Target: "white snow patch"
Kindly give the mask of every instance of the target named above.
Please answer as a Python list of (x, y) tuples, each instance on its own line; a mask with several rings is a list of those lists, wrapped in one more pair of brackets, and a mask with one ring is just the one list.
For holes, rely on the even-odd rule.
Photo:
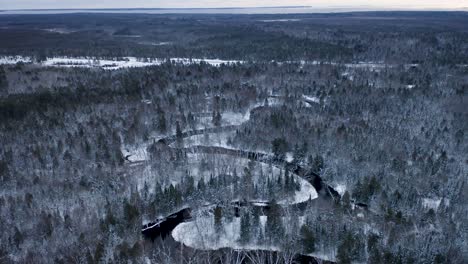
[(233, 125), (239, 125), (249, 120), (250, 115), (249, 114), (250, 111), (247, 111), (249, 112), (245, 114), (234, 112), (226, 112), (222, 113), (222, 122), (226, 124)]
[(300, 177), (296, 175), (294, 175), (295, 179), (296, 182), (300, 182), (300, 190), (295, 192), (295, 194), (293, 198), (287, 198), (284, 200), (278, 202), (278, 204), (295, 204), (304, 202), (315, 199), (319, 196), (318, 195), (314, 187), (308, 182)]
[(423, 207), (429, 209), (437, 210), (440, 205), (441, 201), (441, 199), (440, 198), (436, 199), (428, 198), (424, 198), (422, 199)]
[(151, 264), (152, 263), (150, 259), (147, 257), (145, 257), (145, 263), (147, 264)]
[(161, 46), (168, 45), (172, 44), (172, 42), (160, 42), (156, 43), (152, 43), (152, 45), (157, 46)]
[(45, 29), (43, 30), (51, 33), (66, 34), (68, 34), (74, 32), (74, 31), (69, 30), (60, 28), (52, 28), (48, 29)]
[[(187, 246), (198, 249), (213, 250), (224, 248), (229, 248), (247, 250), (266, 250), (279, 251), (278, 247), (271, 245), (266, 245), (260, 241), (252, 241), (246, 244), (239, 243), (240, 233), (240, 218), (233, 218), (232, 221), (227, 221), (227, 219), (223, 219), (223, 223), (220, 231), (216, 232), (213, 216), (206, 216), (204, 217), (197, 217), (195, 221), (182, 223), (177, 226), (172, 232), (172, 235), (175, 240)], [(260, 222), (263, 228), (266, 221), (266, 216), (260, 216)]]
[(144, 161), (149, 159), (149, 155), (147, 151), (148, 144), (143, 144), (138, 146), (122, 147), (121, 150), (122, 154), (127, 160), (131, 162), (135, 162)]
[[(268, 97), (267, 100), (269, 106), (277, 106), (282, 104), (283, 100), (279, 98), (275, 97)], [(265, 106), (265, 105), (266, 104), (262, 105)]]
[(16, 64), (19, 62), (28, 63), (32, 62), (32, 59), (30, 57), (16, 56), (3, 56), (5, 57), (0, 57), (0, 63), (1, 65), (6, 64), (4, 65), (12, 64)]
[[(70, 67), (93, 68), (101, 68), (109, 70), (115, 70), (125, 68), (144, 67), (163, 64), (167, 61), (166, 59), (156, 58), (144, 58), (128, 57), (109, 59), (101, 59), (89, 57), (54, 57), (52, 58), (48, 58), (40, 64), (44, 66), (55, 67)], [(219, 66), (223, 64), (229, 65), (230, 64), (243, 63), (243, 61), (233, 60), (209, 59), (172, 58), (171, 57), (170, 61), (174, 63), (178, 63), (186, 65), (195, 64), (206, 63), (213, 66)], [(31, 58), (19, 56), (5, 56), (0, 58), (0, 64), (15, 64), (20, 61), (25, 62), (32, 62)]]
[(294, 160), (293, 153), (289, 152), (287, 152), (286, 155), (286, 161), (288, 162), (292, 162)]
[(219, 66), (223, 64), (229, 65), (230, 64), (244, 63), (244, 61), (236, 60), (231, 60), (211, 59), (201, 59), (191, 58), (193, 59), (187, 58), (171, 58), (170, 60), (175, 63), (181, 63), (185, 65), (194, 64), (206, 63), (211, 65), (214, 66)]
[[(183, 139), (183, 147), (197, 146), (201, 145), (208, 146), (212, 146), (228, 148), (232, 147), (228, 144), (229, 138), (233, 138), (235, 136), (235, 132), (223, 132), (221, 133), (211, 133), (191, 136)], [(176, 141), (169, 146), (174, 146), (178, 144)]]
[(319, 104), (320, 103), (320, 99), (318, 97), (314, 97), (305, 95), (303, 95), (304, 100), (308, 101), (306, 102), (311, 102)]
[(310, 256), (323, 260), (327, 261), (336, 262), (336, 254), (334, 250), (320, 250), (318, 251), (313, 252), (315, 253), (308, 254), (306, 255)]
[(341, 184), (336, 184), (334, 188), (340, 195), (341, 196), (343, 196), (346, 190), (347, 190), (347, 186), (344, 184), (339, 183)]

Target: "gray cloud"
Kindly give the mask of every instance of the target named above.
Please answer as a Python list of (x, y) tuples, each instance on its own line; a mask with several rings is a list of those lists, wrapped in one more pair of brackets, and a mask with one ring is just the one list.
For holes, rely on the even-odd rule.
[(98, 1), (94, 0), (0, 0), (0, 9), (44, 9), (67, 8), (136, 8), (140, 7), (145, 8), (193, 8), (216, 7), (242, 7), (265, 6), (310, 6), (322, 8), (327, 7), (359, 7), (366, 6), (380, 8), (409, 8), (424, 9), (431, 8), (436, 9), (440, 8), (445, 9), (468, 7), (468, 4), (466, 0), (390, 0), (381, 0), (377, 1), (373, 0), (254, 0), (233, 0), (229, 1), (209, 0), (184, 0), (180, 1), (168, 0), (135, 0), (131, 1), (125, 0), (102, 0)]

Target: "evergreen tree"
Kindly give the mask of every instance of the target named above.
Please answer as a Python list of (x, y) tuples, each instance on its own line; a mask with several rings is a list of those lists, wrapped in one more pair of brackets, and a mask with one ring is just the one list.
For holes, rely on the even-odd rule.
[(277, 138), (273, 140), (271, 144), (272, 144), (272, 151), (275, 156), (280, 159), (284, 159), (285, 155), (288, 150), (288, 145), (287, 141), (283, 138)]
[(251, 227), (250, 218), (250, 214), (249, 212), (245, 212), (241, 215), (240, 232), (240, 237), (239, 239), (241, 244), (247, 244), (249, 241), (250, 243)]
[(0, 96), (4, 90), (6, 94), (6, 90), (8, 87), (8, 83), (6, 75), (6, 73), (3, 66), (1, 64), (0, 67)]
[(281, 207), (277, 204), (278, 203), (274, 200), (270, 202), (270, 210), (268, 211), (266, 225), (266, 229), (265, 231), (271, 241), (278, 241), (284, 234), (284, 228), (281, 216)]
[(159, 132), (164, 133), (167, 131), (167, 127), (165, 113), (160, 107), (158, 110), (158, 128)]
[(180, 124), (177, 120), (176, 125), (176, 136), (177, 140), (181, 140), (183, 136), (182, 135), (182, 131), (180, 125)]
[(219, 234), (222, 230), (223, 229), (222, 218), (222, 208), (220, 206), (216, 206), (213, 214), (214, 218), (215, 231)]
[(351, 263), (351, 262), (359, 259), (359, 257), (362, 257), (362, 245), (359, 240), (357, 236), (356, 237), (349, 231), (345, 231), (345, 232), (338, 246), (337, 254), (337, 258), (340, 264), (341, 263)]
[(308, 226), (304, 225), (302, 225), (300, 232), (301, 236), (301, 240), (304, 252), (305, 253), (311, 253), (315, 251), (315, 237), (312, 231)]
[(344, 207), (342, 208), (349, 209), (350, 207), (350, 196), (348, 191), (345, 191), (345, 192), (342, 197), (341, 202), (342, 206)]
[(319, 174), (320, 174), (324, 166), (324, 161), (322, 156), (318, 155), (316, 155), (313, 160), (312, 169), (315, 172)]
[(217, 127), (221, 126), (221, 123), (222, 117), (220, 113), (221, 112), (213, 112), (212, 119), (212, 121), (213, 125)]

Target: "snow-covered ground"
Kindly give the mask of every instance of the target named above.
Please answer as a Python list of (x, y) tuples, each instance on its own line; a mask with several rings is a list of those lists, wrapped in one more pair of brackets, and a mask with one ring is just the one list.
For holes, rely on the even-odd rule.
[(347, 188), (346, 184), (339, 183), (337, 184), (333, 187), (340, 195), (341, 196), (343, 196), (345, 192), (347, 189)]
[(280, 250), (276, 247), (264, 246), (254, 243), (243, 244), (239, 242), (240, 234), (240, 218), (233, 218), (231, 222), (224, 221), (222, 228), (218, 233), (216, 230), (213, 217), (207, 217), (199, 217), (194, 221), (179, 224), (172, 232), (172, 235), (175, 240), (187, 246), (198, 249), (210, 250), (214, 250), (222, 248), (245, 249), (255, 250), (253, 249)]
[(233, 125), (239, 125), (249, 120), (250, 115), (250, 111), (246, 111), (248, 112), (244, 114), (235, 112), (223, 112), (222, 115), (222, 121), (224, 124)]
[[(231, 148), (232, 146), (228, 144), (229, 139), (234, 137), (235, 135), (235, 131), (231, 131), (233, 132), (212, 133), (199, 135), (196, 135), (189, 137), (183, 139), (183, 147), (200, 146), (198, 145), (209, 146), (214, 146), (218, 147)], [(175, 146), (179, 143), (176, 142), (171, 144), (171, 146)]]
[(0, 65), (4, 65), (15, 64), (19, 62), (28, 63), (32, 62), (32, 60), (30, 57), (16, 56), (3, 56), (5, 57), (0, 57)]
[[(55, 57), (49, 58), (39, 64), (44, 66), (55, 67), (70, 67), (93, 68), (101, 68), (109, 70), (115, 70), (125, 68), (144, 67), (156, 65), (160, 65), (167, 61), (166, 59), (154, 58), (146, 58), (126, 57), (118, 59), (99, 59), (88, 57)], [(185, 64), (183, 65), (206, 63), (213, 66), (219, 66), (223, 64), (230, 64), (243, 63), (243, 61), (214, 59), (202, 59), (194, 58), (196, 59), (184, 58), (171, 58), (170, 61), (175, 63)], [(6, 56), (0, 58), (0, 64), (15, 64), (20, 61), (28, 63), (32, 62), (31, 58), (19, 56)]]
[[(90, 57), (55, 57), (51, 58), (47, 58), (44, 62), (40, 63), (45, 66), (66, 67), (102, 68), (110, 70), (115, 70), (124, 68), (139, 67), (144, 67), (156, 65), (160, 65), (168, 60), (167, 59), (159, 58), (145, 58), (127, 57), (111, 59), (101, 59)], [(397, 64), (390, 64), (382, 62), (368, 62), (348, 63), (342, 64), (334, 62), (312, 61), (296, 61), (276, 62), (272, 61), (277, 64), (290, 63), (298, 63), (302, 65), (333, 65), (338, 66), (342, 65), (348, 68), (352, 68), (378, 70), (397, 66)], [(230, 64), (245, 63), (245, 61), (237, 60), (208, 59), (196, 58), (170, 58), (169, 60), (175, 63), (185, 64), (183, 65), (206, 63), (213, 66), (219, 66), (223, 64), (229, 65)], [(0, 58), (0, 64), (15, 64), (20, 61), (27, 63), (28, 62), (32, 62), (32, 59), (28, 57), (16, 56), (4, 56)], [(405, 64), (404, 67), (417, 67), (417, 64)], [(167, 45), (171, 42), (161, 42), (159, 43), (155, 43), (155, 45)]]
[[(144, 67), (156, 65), (160, 65), (167, 61), (163, 59), (141, 59), (133, 57), (126, 57), (122, 60), (97, 60), (89, 58), (48, 58), (45, 62), (41, 63), (45, 66), (70, 67), (101, 68), (112, 70), (122, 69), (123, 68)], [(239, 62), (237, 61), (231, 61), (215, 59), (199, 59), (177, 58), (171, 58), (170, 61), (174, 63), (178, 63), (186, 65), (193, 64), (198, 64), (203, 62), (209, 64), (213, 66), (219, 66), (222, 64), (231, 64)]]
[(295, 176), (295, 181), (300, 183), (300, 190), (295, 192), (294, 197), (290, 197), (279, 201), (278, 204), (296, 204), (308, 201), (309, 199), (311, 200), (315, 199), (319, 196), (318, 195), (314, 187), (308, 182), (300, 177), (296, 175)]
[(306, 255), (310, 256), (323, 260), (332, 262), (336, 262), (336, 250), (332, 249), (323, 249), (321, 250), (315, 251), (314, 253), (308, 254)]
[(439, 207), (441, 203), (442, 199), (438, 198), (437, 199), (429, 198), (423, 198), (422, 201), (423, 207), (429, 209), (437, 210)]
[(310, 96), (304, 95), (303, 94), (303, 99), (307, 101), (307, 102), (311, 102), (319, 104), (320, 103), (320, 99), (317, 97)]
[[(187, 246), (198, 249), (210, 250), (214, 250), (222, 248), (229, 248), (243, 250), (263, 250), (280, 251), (279, 245), (270, 244), (265, 240), (261, 241), (255, 240), (245, 244), (240, 242), (240, 218), (234, 218), (230, 220), (223, 218), (222, 225), (219, 231), (217, 233), (214, 221), (214, 219), (212, 215), (196, 217), (194, 221), (190, 222), (181, 223), (172, 231), (172, 235), (175, 240)], [(265, 225), (267, 220), (267, 216), (260, 216), (260, 221), (259, 232), (264, 233)], [(289, 219), (283, 219), (286, 224)]]
[(127, 160), (131, 162), (135, 162), (144, 161), (149, 159), (149, 155), (147, 151), (148, 144), (143, 144), (136, 147), (122, 147), (121, 150), (122, 154)]

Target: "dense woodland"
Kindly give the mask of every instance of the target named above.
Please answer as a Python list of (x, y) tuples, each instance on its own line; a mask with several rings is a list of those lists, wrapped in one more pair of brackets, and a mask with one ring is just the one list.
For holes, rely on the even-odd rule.
[[(325, 260), (341, 263), (468, 263), (468, 143), (467, 139), (468, 111), (468, 17), (467, 13), (379, 12), (374, 13), (279, 15), (178, 15), (92, 14), (0, 16), (0, 55), (31, 56), (35, 62), (0, 65), (0, 239), (0, 263), (296, 263), (298, 254), (316, 256), (315, 263)], [(277, 250), (196, 249), (180, 243), (171, 237), (150, 239), (141, 234), (142, 225), (189, 206), (197, 217), (213, 218), (216, 232), (223, 232), (223, 224), (240, 218), (239, 245), (269, 245)], [(215, 66), (205, 63), (184, 64), (167, 62), (157, 66), (121, 69), (113, 71), (96, 68), (46, 67), (38, 62), (53, 56), (108, 58), (132, 56), (143, 58), (214, 58), (239, 60), (244, 62)], [(299, 166), (318, 175), (327, 184), (339, 192), (339, 197), (317, 190), (318, 197), (296, 206), (280, 202), (301, 189), (301, 177), (280, 162)], [(270, 162), (218, 154), (196, 154), (189, 151), (194, 145), (212, 146), (216, 140), (226, 140), (225, 148), (262, 153), (272, 158)], [(270, 202), (266, 212), (252, 205), (232, 208), (231, 201), (258, 201)], [(149, 155), (143, 160), (133, 161), (126, 150), (138, 148)], [(211, 128), (193, 142), (189, 132)], [(289, 21), (263, 22), (275, 19), (296, 19)], [(242, 122), (234, 122), (234, 117), (242, 117)]]

